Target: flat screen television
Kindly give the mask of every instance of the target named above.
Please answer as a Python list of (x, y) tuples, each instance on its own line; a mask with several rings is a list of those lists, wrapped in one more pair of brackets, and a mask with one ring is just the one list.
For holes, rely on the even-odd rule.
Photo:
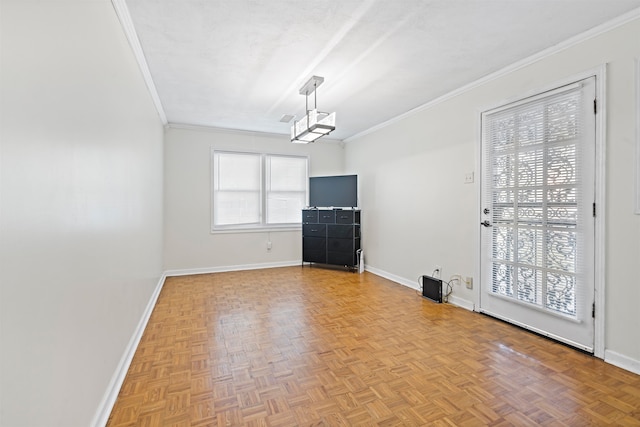
[(309, 178), (309, 206), (314, 207), (324, 207), (353, 208), (358, 206), (357, 183), (357, 175), (344, 175), (340, 176), (322, 176)]

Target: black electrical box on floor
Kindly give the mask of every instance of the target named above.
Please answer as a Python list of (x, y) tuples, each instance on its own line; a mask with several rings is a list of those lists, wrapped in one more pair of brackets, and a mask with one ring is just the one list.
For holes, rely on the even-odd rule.
[(422, 295), (426, 298), (438, 303), (442, 303), (442, 280), (425, 275), (422, 275)]

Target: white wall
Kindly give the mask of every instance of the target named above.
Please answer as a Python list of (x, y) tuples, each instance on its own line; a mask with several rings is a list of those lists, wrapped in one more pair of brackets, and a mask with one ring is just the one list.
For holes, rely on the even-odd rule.
[(89, 425), (162, 273), (162, 126), (110, 1), (46, 1), (2, 0), (1, 30), (0, 219), (0, 303), (1, 318), (0, 426), (85, 426)]
[[(252, 268), (262, 266), (282, 265), (301, 262), (301, 231), (244, 232), (232, 233), (211, 233), (211, 183), (210, 154), (212, 148), (241, 151), (265, 152), (283, 154), (309, 155), (310, 161), (310, 176), (341, 174), (344, 169), (344, 151), (341, 144), (324, 139), (312, 144), (292, 144), (286, 135), (280, 136), (218, 130), (171, 129), (165, 132), (165, 201), (164, 205), (165, 221), (164, 226), (165, 242), (164, 263), (169, 273), (222, 270), (232, 268)], [(266, 250), (269, 239), (272, 243), (272, 250)]]
[[(480, 113), (503, 102), (607, 63), (608, 111), (606, 145), (607, 156), (606, 195), (606, 341), (607, 357), (632, 368), (640, 369), (640, 309), (640, 288), (637, 277), (640, 254), (640, 216), (633, 214), (635, 121), (635, 104), (634, 61), (640, 54), (640, 19), (583, 42), (440, 103), (372, 133), (346, 143), (346, 169), (360, 175), (365, 260), (372, 270), (406, 283), (414, 283), (420, 274), (431, 274), (436, 264), (442, 266), (445, 280), (454, 274), (473, 276), (476, 266), (479, 219), (477, 195), (479, 183), (464, 184), (465, 173), (475, 171), (480, 142)], [(462, 303), (475, 303), (476, 293), (460, 286), (453, 289), (453, 300)]]

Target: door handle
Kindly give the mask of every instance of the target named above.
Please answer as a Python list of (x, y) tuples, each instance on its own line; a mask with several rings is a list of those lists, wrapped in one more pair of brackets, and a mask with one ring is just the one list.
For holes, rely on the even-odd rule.
[(488, 220), (486, 220), (480, 223), (480, 224), (484, 226), (485, 227), (490, 227), (493, 225), (491, 224), (490, 224)]

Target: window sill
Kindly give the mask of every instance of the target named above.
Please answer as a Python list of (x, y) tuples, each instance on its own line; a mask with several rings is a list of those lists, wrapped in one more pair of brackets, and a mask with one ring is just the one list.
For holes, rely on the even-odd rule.
[(302, 227), (301, 224), (294, 225), (288, 224), (289, 225), (277, 226), (258, 226), (236, 227), (231, 226), (229, 227), (215, 228), (211, 229), (211, 234), (229, 234), (242, 233), (265, 232), (282, 232), (301, 231)]

